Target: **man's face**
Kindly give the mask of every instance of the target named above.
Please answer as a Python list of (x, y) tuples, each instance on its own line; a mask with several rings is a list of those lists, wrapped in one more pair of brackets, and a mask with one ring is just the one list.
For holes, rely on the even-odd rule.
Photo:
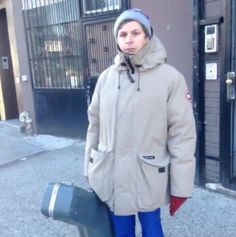
[(131, 22), (126, 23), (119, 29), (117, 37), (117, 41), (120, 48), (124, 53), (132, 55), (135, 54), (146, 45), (149, 40), (150, 39), (146, 36), (144, 31), (142, 27), (138, 22), (134, 21), (129, 21)]

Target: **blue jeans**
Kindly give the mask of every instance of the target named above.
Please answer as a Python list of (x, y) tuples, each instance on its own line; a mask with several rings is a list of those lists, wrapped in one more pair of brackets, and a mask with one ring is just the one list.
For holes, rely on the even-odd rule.
[[(142, 237), (164, 237), (161, 223), (160, 214), (160, 209), (157, 209), (157, 210), (149, 212), (140, 212), (139, 211), (138, 216), (142, 229)], [(115, 234), (115, 237), (135, 237), (135, 215), (125, 216), (118, 216), (111, 212), (111, 218)]]

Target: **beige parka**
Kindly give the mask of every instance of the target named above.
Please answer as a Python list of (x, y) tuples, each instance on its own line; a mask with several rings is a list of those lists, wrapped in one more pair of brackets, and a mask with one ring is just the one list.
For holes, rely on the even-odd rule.
[(194, 183), (195, 163), (194, 157), (196, 137), (195, 126), (190, 95), (184, 77), (176, 69), (166, 63), (166, 51), (156, 36), (153, 36), (149, 43), (130, 59), (135, 71), (131, 75), (134, 80), (133, 84), (128, 77), (127, 68), (129, 68), (125, 62), (123, 53), (119, 52), (115, 59), (115, 63), (103, 72), (99, 77), (90, 106), (88, 110), (89, 125), (87, 133), (84, 169), (84, 173), (88, 178), (91, 187), (116, 215), (130, 215), (142, 211), (152, 211), (168, 203), (170, 194), (179, 197), (191, 197)]

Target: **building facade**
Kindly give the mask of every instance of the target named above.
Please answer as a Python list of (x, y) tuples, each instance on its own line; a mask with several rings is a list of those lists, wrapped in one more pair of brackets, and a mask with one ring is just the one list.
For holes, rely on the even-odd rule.
[(175, 1), (169, 0), (147, 1), (129, 0), (0, 0), (0, 120), (6, 120), (19, 117), (20, 112), (27, 111), (32, 121), (31, 125), (34, 133), (42, 133), (81, 138), (85, 138), (87, 126), (87, 108), (90, 101), (97, 78), (103, 69), (112, 64), (116, 51), (116, 47), (113, 37), (113, 25), (116, 18), (123, 10), (133, 7), (143, 9), (152, 19), (154, 30), (161, 40), (167, 50), (168, 62), (177, 68), (184, 74), (193, 97), (193, 107), (197, 125), (198, 141), (196, 153), (197, 161), (197, 167), (196, 182), (201, 185), (208, 183), (219, 183), (228, 188), (235, 190), (236, 186), (235, 119), (235, 49), (236, 29), (235, 25), (236, 13), (234, 0), (179, 0)]
[[(145, 4), (141, 1), (108, 0), (98, 1), (92, 0), (88, 1), (68, 0), (24, 0), (20, 1), (12, 0), (1, 0), (0, 7), (9, 37), (8, 41), (10, 46), (8, 60), (12, 65), (12, 81), (15, 86), (15, 113), (11, 116), (6, 113), (7, 108), (14, 107), (7, 104), (10, 99), (2, 99), (5, 108), (1, 108), (1, 120), (17, 117), (23, 111), (28, 111), (32, 120), (32, 125), (36, 133), (46, 133), (67, 136), (71, 136), (84, 138), (87, 126), (87, 106), (91, 97), (96, 79), (102, 70), (112, 64), (116, 51), (116, 47), (113, 37), (113, 24), (115, 19), (122, 11), (131, 7), (143, 8), (152, 18), (155, 30), (167, 48), (169, 57), (168, 61), (173, 64), (183, 72), (188, 80), (189, 86), (192, 87), (192, 61), (191, 57), (192, 49), (191, 45), (192, 29), (192, 5), (185, 0), (181, 0), (185, 17), (179, 15), (177, 11), (173, 11), (170, 15), (163, 14), (163, 10), (168, 12), (172, 5), (171, 1), (159, 1), (163, 8), (157, 8), (155, 1)], [(181, 25), (185, 30), (184, 34), (180, 34), (173, 44), (173, 39)], [(1, 69), (2, 74), (11, 70)], [(7, 54), (2, 52), (3, 57)], [(3, 91), (9, 91), (9, 89), (4, 89)], [(1, 38), (5, 38), (4, 33)]]

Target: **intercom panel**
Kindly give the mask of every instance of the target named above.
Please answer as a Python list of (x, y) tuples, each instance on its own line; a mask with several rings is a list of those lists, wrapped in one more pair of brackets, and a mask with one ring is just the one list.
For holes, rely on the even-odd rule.
[(218, 38), (219, 32), (218, 25), (216, 24), (212, 24), (214, 25), (209, 25), (205, 26), (205, 53), (213, 53), (218, 51)]

